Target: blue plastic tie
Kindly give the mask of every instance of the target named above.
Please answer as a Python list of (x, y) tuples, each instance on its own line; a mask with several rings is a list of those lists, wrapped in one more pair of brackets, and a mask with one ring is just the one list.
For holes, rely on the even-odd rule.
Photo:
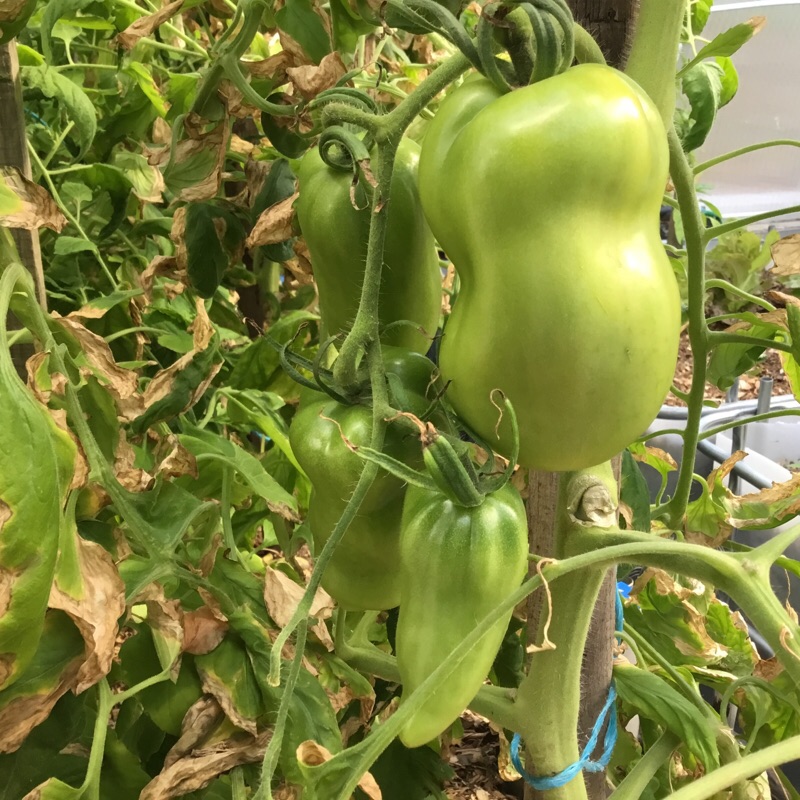
[[(514, 766), (523, 779), (539, 792), (562, 787), (571, 781), (582, 771), (599, 772), (605, 769), (609, 763), (617, 740), (618, 731), (616, 721), (616, 689), (612, 678), (606, 701), (592, 729), (591, 733), (578, 761), (573, 763), (555, 775), (542, 777), (533, 775), (526, 770), (522, 764), (520, 755), (521, 737), (517, 732), (513, 737), (510, 748), (511, 759)], [(624, 622), (624, 614), (621, 596), (629, 597), (631, 587), (626, 584), (618, 584), (618, 590), (616, 594), (615, 617), (616, 631), (622, 631)], [(601, 732), (608, 721), (603, 741), (603, 751), (599, 759), (592, 761), (592, 755), (597, 748)], [(614, 713), (609, 721), (612, 708)]]

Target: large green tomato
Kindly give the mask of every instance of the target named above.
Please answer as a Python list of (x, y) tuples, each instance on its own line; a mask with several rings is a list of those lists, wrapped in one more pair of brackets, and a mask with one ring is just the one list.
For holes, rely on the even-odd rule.
[(671, 384), (679, 341), (680, 303), (675, 278), (659, 238), (659, 212), (668, 172), (667, 137), (657, 110), (637, 85), (613, 68), (588, 64), (502, 96), (484, 78), (469, 79), (446, 99), (425, 135), (420, 163), (420, 196), (431, 227), (459, 273), (462, 287), (444, 332), (440, 353), (441, 376), (450, 383), (448, 396), (456, 411), (474, 431), (507, 456), (511, 450), (511, 430), (506, 419), (495, 436), (498, 412), (489, 399), (493, 389), (502, 389), (515, 408), (520, 428), (520, 464), (531, 468), (556, 471), (580, 469), (605, 461), (643, 433), (656, 414)]
[[(320, 301), (320, 312), (327, 335), (348, 331), (356, 316), (364, 277), (371, 213), (369, 199), (360, 184), (351, 199), (352, 174), (333, 169), (324, 163), (317, 149), (312, 149), (303, 159), (299, 172), (299, 197), (295, 206), (299, 223), (309, 249)], [(417, 188), (418, 144), (405, 138), (399, 146), (392, 177), (379, 304), (380, 321), (384, 326), (399, 320), (409, 320), (424, 329), (426, 336), (411, 326), (396, 326), (382, 339), (386, 343), (423, 353), (427, 351), (438, 326), (441, 308), (441, 274), (434, 240), (420, 205)]]
[[(401, 552), (400, 608), (396, 640), (397, 660), (405, 699), (440, 665), (483, 618), (519, 587), (527, 569), (528, 533), (525, 508), (517, 490), (509, 483), (473, 507), (460, 507), (441, 492), (408, 487), (402, 521)], [(512, 611), (507, 612), (445, 680), (431, 699), (406, 723), (399, 736), (407, 747), (418, 747), (432, 740), (452, 724), (474, 698), (489, 673), (504, 636)]]

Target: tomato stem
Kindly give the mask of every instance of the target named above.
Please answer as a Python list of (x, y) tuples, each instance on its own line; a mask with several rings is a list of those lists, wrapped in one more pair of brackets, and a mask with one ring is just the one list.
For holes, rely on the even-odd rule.
[(705, 242), (703, 235), (705, 224), (699, 205), (694, 184), (694, 176), (674, 127), (669, 130), (670, 172), (674, 184), (686, 238), (689, 311), (689, 338), (694, 360), (694, 368), (689, 396), (689, 407), (684, 438), (683, 454), (674, 495), (669, 501), (654, 511), (654, 518), (665, 518), (669, 527), (677, 528), (681, 527), (691, 491), (706, 380), (709, 345), (709, 334), (705, 317)]
[(676, 90), (675, 74), (679, 50), (681, 30), (686, 10), (685, 0), (641, 0), (630, 52), (624, 72), (639, 84), (647, 93), (656, 105), (667, 128), (671, 126), (675, 106)]

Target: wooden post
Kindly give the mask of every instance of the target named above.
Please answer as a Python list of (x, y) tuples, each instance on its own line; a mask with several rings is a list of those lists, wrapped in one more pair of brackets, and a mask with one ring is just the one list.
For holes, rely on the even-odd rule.
[[(31, 167), (28, 153), (16, 41), (0, 45), (0, 165), (16, 167), (27, 177), (31, 179)], [(13, 228), (12, 233), (22, 263), (33, 275), (39, 301), (46, 309), (46, 298), (38, 232)], [(31, 345), (15, 345), (12, 349), (12, 358), (20, 375), (25, 377), (25, 362), (34, 353)], [(9, 330), (17, 329), (20, 325), (11, 316), (8, 321)]]
[[(580, 745), (584, 745), (606, 700), (612, 672), (615, 591), (616, 583), (614, 571), (610, 570), (605, 579), (596, 603), (584, 652), (581, 679), (581, 708), (578, 733)], [(568, 0), (574, 18), (595, 37), (610, 64), (621, 68), (627, 53), (630, 32), (639, 0)], [(559, 481), (559, 474), (533, 471), (529, 475), (529, 495), (527, 505), (531, 552), (546, 556), (555, 555), (556, 503)], [(608, 794), (605, 772), (583, 774), (589, 800), (605, 800)], [(528, 635), (531, 642), (539, 629), (542, 604), (541, 592), (537, 592), (528, 601)], [(548, 792), (539, 792), (526, 784), (524, 800), (546, 800)], [(618, 477), (620, 459), (614, 461), (615, 472)]]

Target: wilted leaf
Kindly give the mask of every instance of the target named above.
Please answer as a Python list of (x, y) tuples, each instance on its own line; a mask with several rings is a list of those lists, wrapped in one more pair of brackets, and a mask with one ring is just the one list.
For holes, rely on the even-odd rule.
[(178, 477), (187, 475), (196, 479), (198, 476), (198, 469), (196, 459), (178, 440), (174, 434), (170, 434), (166, 440), (169, 444), (171, 448), (167, 455), (161, 460), (157, 468), (157, 473), (173, 477)]
[[(297, 750), (297, 758), (301, 765), (308, 767), (317, 767), (329, 761), (334, 756), (331, 752), (317, 742), (309, 740), (301, 743)], [(382, 793), (380, 788), (371, 773), (367, 772), (359, 779), (358, 787), (367, 795), (370, 800), (382, 800)]]
[(771, 252), (774, 261), (774, 265), (771, 271), (771, 275), (782, 277), (789, 277), (800, 273), (800, 234), (792, 234), (781, 239), (772, 245)]
[(222, 366), (222, 361), (216, 347), (209, 347), (199, 353), (194, 349), (180, 358), (169, 367), (158, 372), (146, 387), (140, 403), (134, 405), (130, 408), (121, 409), (126, 419), (132, 420), (132, 432), (141, 433), (158, 421), (170, 419), (183, 413), (194, 405), (204, 393)]
[(219, 742), (192, 751), (190, 755), (173, 762), (146, 786), (140, 795), (139, 800), (167, 800), (184, 796), (204, 788), (218, 776), (240, 765), (260, 762), (271, 737), (271, 731), (267, 730), (256, 736), (240, 733)]
[(18, 201), (15, 208), (0, 209), (0, 226), (30, 230), (35, 230), (41, 227), (46, 227), (60, 233), (67, 224), (67, 220), (49, 193), (42, 187), (27, 178), (15, 167), (0, 167), (0, 186), (8, 189)]
[(163, 587), (159, 584), (153, 583), (146, 587), (144, 591), (135, 598), (137, 602), (145, 601), (147, 608), (147, 623), (151, 630), (156, 651), (162, 669), (170, 668), (175, 678), (180, 668), (179, 658), (183, 648), (184, 637), (183, 618), (183, 612), (179, 600), (169, 599), (165, 596)]
[(58, 611), (50, 611), (45, 618), (42, 636), (33, 658), (28, 667), (14, 684), (0, 693), (0, 752), (5, 753), (13, 752), (19, 748), (31, 730), (46, 719), (60, 697), (75, 686), (77, 677), (84, 659), (84, 642), (81, 635), (66, 615)]
[(331, 52), (322, 59), (318, 66), (304, 65), (286, 68), (286, 73), (303, 98), (307, 100), (311, 100), (324, 90), (333, 87), (346, 72), (346, 68), (338, 52)]
[(49, 607), (61, 610), (70, 617), (85, 641), (85, 659), (78, 672), (74, 692), (80, 693), (101, 680), (110, 670), (115, 650), (119, 619), (125, 611), (125, 588), (110, 554), (101, 545), (84, 539), (78, 535), (73, 521), (66, 525), (60, 544), (55, 579), (50, 592)]
[(267, 209), (260, 215), (246, 242), (248, 249), (263, 245), (274, 244), (290, 239), (295, 235), (293, 229), (293, 222), (295, 218), (294, 203), (299, 195), (295, 194), (281, 201)]
[(734, 527), (744, 529), (773, 528), (797, 516), (800, 511), (800, 474), (794, 474), (791, 479), (783, 483), (774, 483), (771, 487), (740, 497), (728, 496), (725, 501), (725, 507), (728, 513), (728, 520)]
[(223, 639), (229, 627), (227, 621), (207, 606), (202, 607), (184, 614), (184, 635), (183, 650), (196, 655), (200, 655), (208, 653), (215, 649)]
[(166, 5), (156, 12), (138, 19), (117, 35), (117, 39), (126, 49), (131, 50), (142, 37), (150, 36), (159, 26), (173, 17), (182, 7), (184, 0), (175, 0)]
[[(268, 612), (276, 624), (282, 628), (288, 623), (305, 593), (305, 587), (297, 583), (280, 570), (272, 568), (267, 570), (265, 577), (264, 597)], [(321, 642), (329, 651), (333, 651), (333, 642), (323, 620), (330, 618), (335, 607), (335, 601), (320, 587), (315, 594), (308, 615), (318, 621), (310, 628)]]
[(258, 680), (254, 672), (253, 665), (247, 651), (240, 640), (228, 636), (214, 650), (206, 654), (196, 656), (195, 663), (202, 682), (203, 690), (215, 698), (233, 724), (253, 735), (257, 734), (257, 721), (266, 711)]
[(138, 386), (138, 377), (136, 372), (119, 367), (116, 362), (109, 346), (103, 338), (89, 330), (76, 319), (69, 317), (60, 317), (54, 315), (56, 320), (77, 342), (92, 368), (92, 372), (117, 400), (125, 400), (135, 394)]
[(229, 119), (227, 115), (223, 121), (209, 132), (196, 132), (196, 136), (179, 141), (172, 155), (169, 147), (151, 157), (151, 162), (162, 168), (167, 187), (176, 194), (176, 199), (187, 202), (205, 200), (215, 197), (219, 190), (229, 135)]

